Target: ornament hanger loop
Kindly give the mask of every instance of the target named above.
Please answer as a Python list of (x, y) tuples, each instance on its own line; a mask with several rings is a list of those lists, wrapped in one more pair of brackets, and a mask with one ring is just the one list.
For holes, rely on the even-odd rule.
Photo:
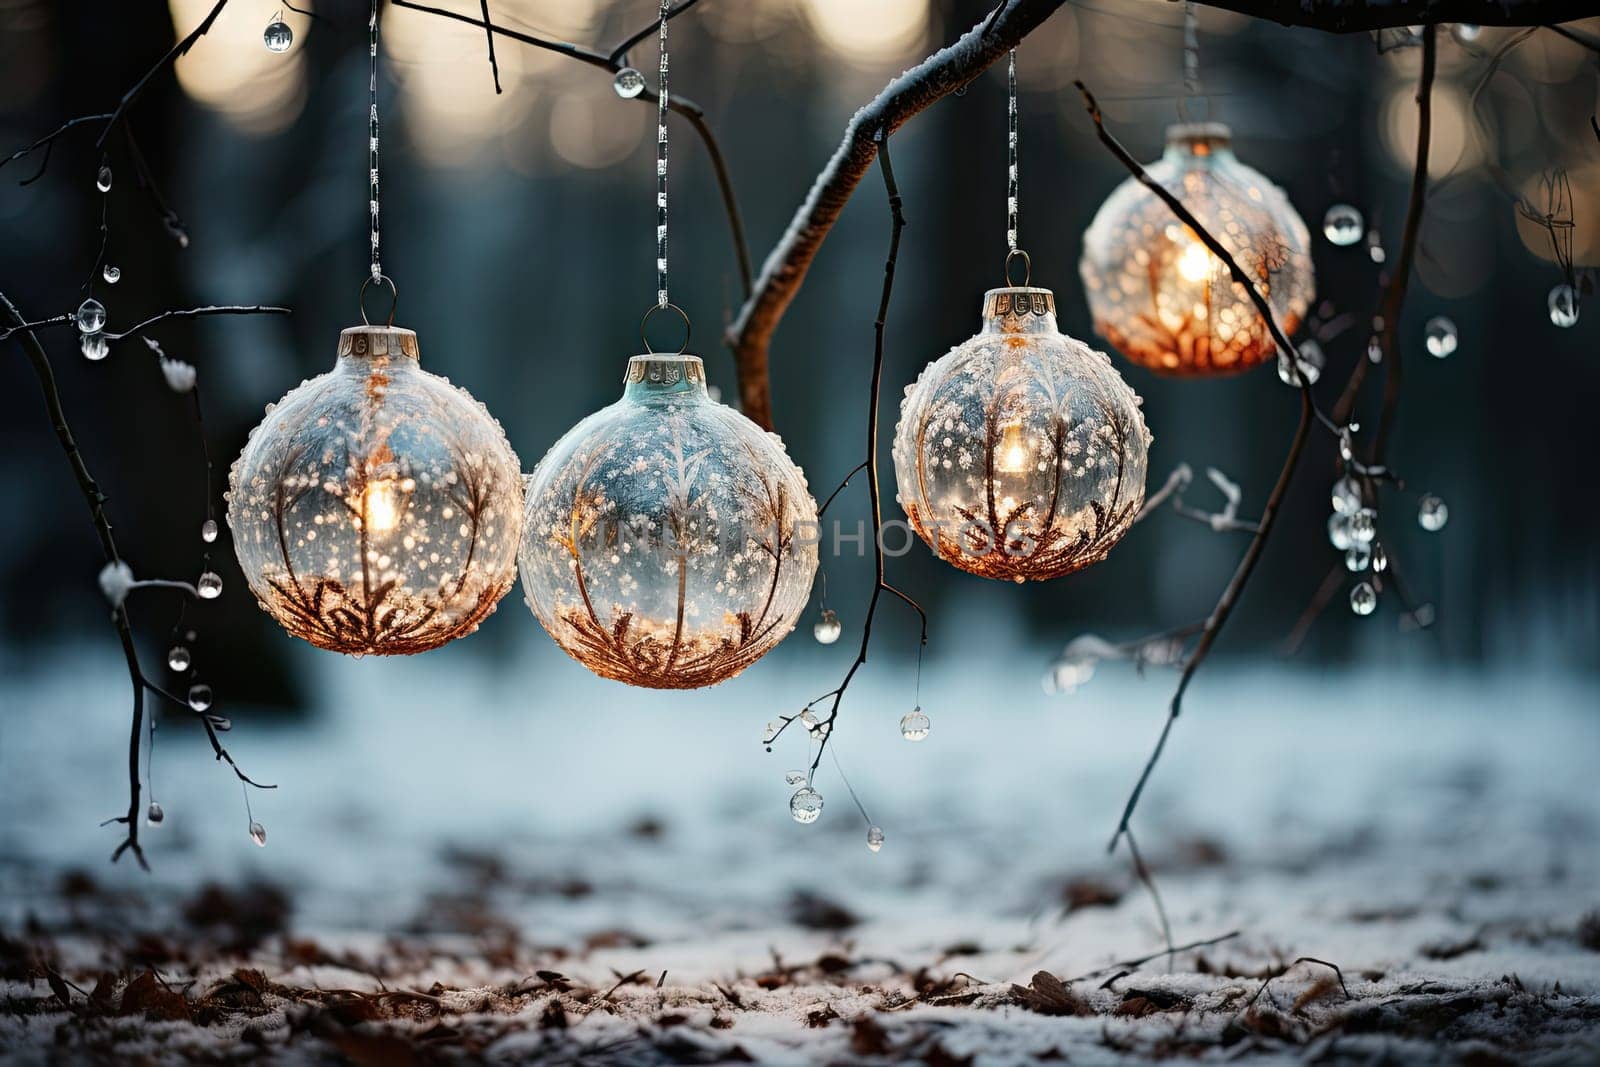
[(1024, 278), (1020, 284), (1022, 288), (1031, 285), (1031, 259), (1026, 251), (1019, 248), (1013, 248), (1008, 251), (1005, 261), (1004, 274), (1007, 287), (1018, 287), (1018, 283), (1012, 279), (1011, 272), (1013, 261), (1020, 256), (1024, 267)]
[(360, 291), (359, 301), (364, 325), (372, 325), (368, 317), (364, 304), (367, 289), (376, 281), (387, 283), (391, 290), (392, 297), (390, 310), (385, 325), (389, 327), (393, 327), (398, 298), (397, 288), (393, 280), (386, 275), (381, 274), (365, 279)]
[(686, 353), (692, 333), (692, 325), (685, 311), (677, 305), (670, 303), (652, 305), (645, 313), (641, 320), (640, 327), (640, 334), (647, 353), (653, 355), (660, 354), (651, 346), (646, 333), (646, 327), (652, 315), (658, 311), (669, 310), (676, 312), (681, 319), (685, 327), (685, 336), (681, 346), (671, 355), (682, 355)]

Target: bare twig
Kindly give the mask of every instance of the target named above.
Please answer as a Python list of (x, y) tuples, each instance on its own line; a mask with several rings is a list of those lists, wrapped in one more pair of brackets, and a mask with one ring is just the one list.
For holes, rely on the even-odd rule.
[(993, 16), (890, 83), (849, 121), (843, 140), (801, 204), (782, 239), (767, 258), (754, 290), (727, 330), (739, 376), (742, 411), (765, 428), (773, 426), (768, 367), (770, 343), (775, 330), (804, 281), (807, 272), (844, 207), (871, 166), (880, 145), (904, 123), (950, 93), (968, 85), (1050, 15), (1065, 0), (1006, 0)]
[[(150, 317), (121, 332), (105, 332), (103, 336), (109, 341), (138, 336), (155, 324), (169, 319), (206, 317), (231, 314), (292, 314), (292, 309), (286, 307), (266, 305), (236, 306), (209, 305), (195, 308), (165, 311)], [(71, 313), (66, 313), (33, 322), (16, 324), (0, 332), (0, 342), (19, 332), (64, 325), (74, 322), (75, 316)]]
[(1068, 980), (1066, 984), (1075, 984), (1110, 972), (1119, 970), (1126, 974), (1156, 959), (1222, 943), (1240, 936), (1239, 929), (1218, 936), (1186, 943), (1178, 946), (1169, 946), (1158, 952), (1128, 960), (1120, 961), (1098, 969), (1090, 971)]
[[(0, 308), (15, 330), (20, 328), (17, 338), (41, 386), (48, 415), (87, 506), (106, 562), (113, 564), (121, 561), (104, 506), (106, 499), (89, 470), (68, 423), (48, 356), (32, 330), (25, 328), (26, 320), (4, 294), (0, 294)], [(128, 764), (129, 782), (129, 805), (127, 814), (112, 820), (123, 824), (125, 837), (112, 854), (113, 862), (126, 851), (131, 851), (140, 866), (149, 869), (138, 839), (141, 791), (139, 772), (139, 749), (144, 713), (144, 685), (126, 605), (122, 601), (113, 607), (112, 618), (124, 655), (133, 692)]]
[(882, 173), (891, 216), (891, 233), (875, 330), (874, 360), (869, 393), (869, 408), (867, 420), (865, 469), (867, 474), (874, 552), (875, 580), (863, 623), (861, 640), (857, 654), (839, 686), (821, 699), (833, 698), (827, 718), (818, 723), (819, 745), (811, 764), (814, 773), (827, 747), (843, 696), (860, 667), (867, 661), (873, 622), (881, 594), (887, 592), (901, 599), (917, 613), (921, 623), (920, 643), (927, 645), (927, 617), (920, 605), (907, 595), (886, 582), (882, 530), (882, 512), (879, 485), (878, 439), (881, 386), (885, 349), (886, 322), (891, 298), (901, 235), (906, 223), (902, 198), (895, 180), (888, 146), (889, 132), (886, 128), (877, 132), (878, 148), (876, 155)]
[(123, 95), (107, 122), (96, 142), (96, 148), (102, 151), (110, 135), (126, 113), (142, 94), (154, 76), (190, 51), (197, 41), (209, 32), (229, 0), (218, 0), (207, 15), (187, 36), (174, 44), (172, 48)]
[[(1181, 711), (1182, 699), (1192, 678), (1220, 634), (1257, 565), (1312, 428), (1315, 409), (1309, 383), (1300, 376), (1301, 415), (1276, 482), (1264, 505), (1261, 520), (1234, 574), (1222, 594), (1185, 665), (1159, 738), (1132, 792), (1108, 847), (1111, 852), (1127, 830), (1134, 810)], [(1251, 299), (1281, 350), (1291, 354), (1291, 366), (1299, 367), (1295, 348), (1282, 330), (1264, 297), (1230, 253), (1171, 192), (1155, 181), (1106, 128), (1093, 96), (1081, 81), (1075, 83), (1082, 94), (1099, 139), (1126, 168), (1170, 208), (1226, 267)]]
[(1159, 920), (1165, 945), (1169, 956), (1175, 953), (1169, 919), (1161, 897), (1149, 870), (1138, 848), (1133, 834), (1130, 829), (1125, 834), (1134, 872), (1151, 897)]
[(500, 80), (498, 62), (495, 50), (494, 32), (489, 9), (488, 0), (480, 0), (483, 23), (487, 42), (488, 54), (496, 95), (503, 93)]

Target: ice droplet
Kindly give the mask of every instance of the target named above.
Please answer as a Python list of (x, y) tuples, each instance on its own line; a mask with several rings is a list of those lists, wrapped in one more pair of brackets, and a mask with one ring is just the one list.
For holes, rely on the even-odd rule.
[(918, 705), (912, 712), (905, 714), (900, 721), (900, 730), (903, 738), (908, 741), (917, 742), (925, 740), (931, 732), (931, 721)]
[(1446, 525), (1449, 515), (1448, 507), (1442, 499), (1432, 493), (1421, 496), (1418, 506), (1418, 523), (1427, 532), (1437, 532)]
[(84, 357), (91, 361), (102, 361), (109, 355), (109, 345), (104, 335), (98, 332), (83, 334), (80, 339), (80, 350)]
[(191, 686), (187, 694), (187, 702), (192, 709), (197, 712), (204, 712), (211, 707), (213, 700), (213, 692), (211, 687), (203, 683), (198, 683)]
[(1578, 322), (1580, 312), (1578, 296), (1572, 286), (1563, 283), (1551, 288), (1548, 298), (1548, 309), (1551, 322), (1560, 328), (1570, 328)]
[(1382, 573), (1388, 569), (1388, 559), (1386, 551), (1380, 543), (1374, 542), (1371, 551), (1371, 568), (1376, 573)]
[(172, 671), (181, 672), (188, 670), (193, 659), (188, 648), (181, 645), (175, 645), (168, 651), (167, 664)]
[(1350, 605), (1353, 612), (1359, 616), (1366, 616), (1372, 614), (1377, 604), (1377, 594), (1372, 585), (1364, 581), (1356, 584), (1352, 589), (1350, 595)]
[(1345, 563), (1347, 570), (1353, 573), (1359, 573), (1368, 569), (1372, 559), (1372, 550), (1370, 546), (1364, 543), (1354, 543), (1345, 552)]
[(1354, 541), (1350, 529), (1350, 516), (1346, 514), (1333, 514), (1329, 519), (1327, 526), (1329, 542), (1336, 550), (1344, 551), (1350, 548)]
[(267, 833), (263, 825), (259, 822), (255, 821), (251, 821), (249, 827), (249, 835), (252, 841), (259, 847), (264, 847), (266, 843)]
[(792, 770), (785, 773), (785, 783), (791, 786), (800, 786), (806, 784), (807, 776), (804, 771), (796, 770)]
[(216, 541), (219, 531), (218, 525), (214, 519), (207, 518), (202, 524), (201, 529), (201, 537), (203, 542), (208, 543), (212, 543)]
[[(1327, 361), (1319, 344), (1314, 340), (1307, 339), (1297, 345), (1299, 370), (1307, 384), (1316, 384)], [(1298, 387), (1301, 383), (1295, 376), (1288, 354), (1280, 349), (1278, 356), (1278, 375), (1285, 384)]]
[(884, 832), (881, 827), (875, 825), (868, 828), (866, 838), (867, 847), (871, 852), (876, 853), (880, 851), (883, 846), (885, 838)]
[(813, 823), (819, 818), (823, 808), (823, 799), (821, 794), (806, 786), (798, 790), (792, 795), (790, 803), (790, 812), (795, 821), (802, 824)]
[(107, 193), (111, 189), (113, 182), (113, 176), (112, 171), (109, 165), (102, 164), (97, 171), (96, 182), (96, 189), (102, 193)]
[(1363, 507), (1348, 515), (1348, 531), (1353, 544), (1369, 545), (1376, 535), (1377, 512), (1374, 508)]
[(221, 577), (212, 571), (205, 571), (198, 579), (196, 586), (199, 597), (203, 599), (215, 599), (221, 595), (223, 585)]
[(1481, 28), (1478, 24), (1459, 23), (1454, 26), (1455, 36), (1464, 43), (1471, 43), (1477, 40), (1481, 33)]
[(640, 71), (631, 67), (624, 67), (614, 76), (613, 87), (618, 96), (624, 99), (632, 99), (638, 97), (643, 91), (646, 85), (644, 77)]
[(293, 43), (293, 32), (290, 26), (281, 20), (281, 11), (267, 26), (263, 35), (264, 44), (269, 51), (275, 53), (282, 53), (287, 51)]
[(1346, 475), (1337, 480), (1332, 487), (1331, 500), (1333, 509), (1336, 513), (1345, 514), (1351, 513), (1360, 507), (1361, 495), (1359, 485), (1353, 477)]
[(1457, 327), (1451, 319), (1443, 316), (1437, 316), (1429, 319), (1425, 326), (1425, 345), (1429, 353), (1437, 358), (1444, 358), (1455, 352), (1458, 346), (1458, 336)]
[(114, 285), (120, 281), (122, 275), (121, 268), (109, 264), (103, 267), (102, 276), (107, 284)]
[(81, 303), (75, 314), (75, 319), (77, 327), (81, 333), (86, 335), (100, 332), (106, 325), (106, 308), (98, 301), (91, 297)]
[(1323, 232), (1328, 241), (1337, 246), (1346, 247), (1356, 244), (1362, 237), (1364, 223), (1361, 212), (1350, 204), (1336, 204), (1329, 208), (1325, 215), (1323, 223)]
[(819, 620), (813, 627), (813, 633), (816, 640), (822, 645), (831, 645), (839, 639), (842, 631), (842, 626), (837, 617), (836, 613), (831, 609), (824, 609), (821, 613)]
[(164, 811), (159, 803), (153, 801), (148, 805), (147, 812), (147, 825), (154, 826), (161, 824), (164, 819)]

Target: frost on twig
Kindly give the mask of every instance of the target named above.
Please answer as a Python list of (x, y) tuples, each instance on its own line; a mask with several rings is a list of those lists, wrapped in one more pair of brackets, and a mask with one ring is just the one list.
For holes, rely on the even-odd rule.
[(1046, 693), (1070, 695), (1091, 679), (1099, 662), (1108, 661), (1130, 661), (1141, 674), (1146, 667), (1177, 667), (1184, 661), (1187, 639), (1199, 630), (1203, 623), (1188, 626), (1122, 643), (1114, 643), (1096, 634), (1083, 634), (1071, 640), (1045, 673), (1043, 684)]
[(175, 392), (181, 394), (190, 392), (194, 389), (197, 379), (197, 371), (193, 365), (184, 361), (168, 357), (158, 342), (151, 338), (145, 337), (143, 342), (157, 356), (163, 376), (168, 386)]
[(98, 581), (102, 592), (114, 610), (121, 608), (130, 592), (142, 588), (164, 588), (179, 589), (198, 599), (203, 597), (195, 585), (183, 581), (164, 579), (153, 579), (137, 580), (131, 568), (125, 561), (115, 560), (104, 565), (98, 575)]
[(1241, 487), (1216, 467), (1206, 468), (1207, 477), (1223, 496), (1226, 505), (1219, 511), (1212, 512), (1189, 505), (1183, 496), (1193, 482), (1193, 471), (1187, 463), (1181, 463), (1171, 473), (1161, 488), (1149, 496), (1134, 521), (1138, 522), (1169, 501), (1174, 511), (1182, 516), (1207, 525), (1215, 532), (1258, 532), (1260, 524), (1238, 519), (1238, 510), (1242, 497)]

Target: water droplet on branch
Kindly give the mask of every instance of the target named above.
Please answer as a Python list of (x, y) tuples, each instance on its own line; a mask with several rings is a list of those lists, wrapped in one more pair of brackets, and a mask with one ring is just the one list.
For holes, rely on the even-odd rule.
[(189, 649), (181, 645), (175, 645), (168, 651), (167, 662), (169, 669), (175, 672), (182, 672), (189, 669), (192, 659)]
[(213, 700), (213, 692), (211, 686), (198, 682), (190, 687), (187, 694), (188, 705), (196, 712), (204, 712), (211, 707)]
[(197, 593), (201, 599), (215, 599), (221, 595), (223, 585), (221, 577), (214, 572), (206, 571), (199, 578), (196, 584)]
[(114, 285), (120, 281), (122, 274), (121, 269), (116, 266), (107, 264), (103, 269), (102, 276), (107, 284)]
[(624, 67), (614, 76), (613, 87), (618, 96), (624, 99), (632, 99), (638, 97), (644, 90), (646, 85), (644, 77), (637, 69), (630, 67)]
[(1336, 246), (1347, 247), (1355, 244), (1360, 241), (1363, 231), (1363, 218), (1361, 212), (1350, 204), (1336, 204), (1329, 208), (1325, 215), (1323, 223), (1323, 232), (1328, 241)]
[(925, 740), (931, 732), (931, 721), (919, 706), (911, 712), (904, 715), (900, 721), (900, 730), (903, 738), (908, 741), (917, 742)]
[(90, 298), (81, 303), (75, 314), (75, 321), (80, 333), (87, 335), (97, 333), (104, 329), (107, 320), (105, 307), (97, 300)]
[(252, 841), (259, 847), (264, 847), (266, 843), (267, 834), (263, 825), (259, 822), (255, 821), (251, 821), (249, 828), (249, 835)]
[(1418, 506), (1418, 523), (1427, 532), (1436, 532), (1442, 529), (1448, 521), (1449, 509), (1441, 498), (1431, 493), (1421, 496)]
[(839, 621), (835, 612), (831, 609), (824, 609), (821, 613), (819, 620), (813, 627), (814, 638), (822, 645), (831, 645), (838, 640), (842, 632), (842, 625)]
[(106, 193), (111, 189), (113, 181), (113, 176), (111, 168), (108, 165), (102, 164), (97, 171), (96, 182), (96, 187), (99, 192)]
[(263, 35), (264, 44), (269, 51), (275, 53), (284, 53), (292, 46), (294, 34), (291, 27), (281, 20), (281, 11), (267, 26)]
[(795, 821), (802, 824), (813, 823), (819, 818), (823, 808), (823, 799), (821, 794), (806, 786), (795, 792), (790, 800), (790, 812)]
[(216, 541), (219, 531), (218, 523), (213, 519), (208, 518), (201, 524), (201, 537), (203, 542), (208, 543), (212, 543)]
[(148, 826), (156, 826), (162, 823), (164, 819), (164, 811), (159, 803), (153, 801), (148, 805), (146, 818)]
[(1352, 589), (1350, 595), (1350, 604), (1352, 612), (1359, 616), (1366, 616), (1372, 614), (1377, 605), (1377, 594), (1373, 586), (1367, 582), (1363, 581), (1356, 584)]
[(1455, 352), (1458, 346), (1458, 336), (1457, 327), (1451, 319), (1443, 316), (1437, 316), (1428, 320), (1425, 326), (1425, 345), (1429, 353), (1437, 358), (1444, 358)]
[(884, 832), (882, 828), (874, 825), (869, 827), (866, 838), (867, 846), (871, 852), (876, 853), (880, 851), (883, 846), (885, 838)]

